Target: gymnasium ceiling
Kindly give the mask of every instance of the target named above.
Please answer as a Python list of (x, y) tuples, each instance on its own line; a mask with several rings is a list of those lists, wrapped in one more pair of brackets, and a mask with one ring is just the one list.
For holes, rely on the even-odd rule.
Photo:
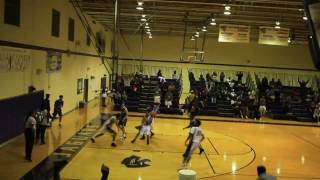
[[(153, 36), (162, 35), (183, 35), (185, 28), (185, 22), (187, 22), (187, 36), (191, 36), (197, 29), (199, 30), (205, 24), (209, 24), (211, 17), (215, 18), (217, 25), (215, 26), (208, 25), (207, 36), (218, 37), (218, 24), (232, 24), (247, 25), (251, 26), (251, 39), (258, 39), (258, 26), (269, 26), (274, 27), (276, 21), (280, 21), (282, 28), (289, 28), (294, 43), (306, 43), (308, 34), (307, 21), (302, 19), (304, 14), (303, 9), (303, 0), (234, 0), (230, 1), (224, 0), (143, 0), (143, 11), (136, 10), (138, 0), (118, 0), (120, 11), (119, 25), (121, 33), (140, 34), (139, 27), (143, 24), (140, 19), (143, 13), (146, 15)], [(83, 12), (91, 16), (96, 21), (104, 25), (107, 29), (112, 30), (113, 26), (114, 12), (114, 4), (112, 0), (71, 0), (77, 4)], [(223, 14), (227, 3), (231, 6), (231, 15), (228, 16)]]

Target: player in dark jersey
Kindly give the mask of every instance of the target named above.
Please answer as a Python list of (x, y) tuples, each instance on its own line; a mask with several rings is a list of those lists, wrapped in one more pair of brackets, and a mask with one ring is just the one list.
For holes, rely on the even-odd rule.
[(59, 126), (61, 126), (62, 114), (63, 116), (62, 112), (62, 108), (64, 104), (63, 97), (64, 96), (60, 95), (58, 100), (55, 101), (54, 106), (53, 119), (55, 119), (58, 113), (59, 117)]
[(117, 126), (122, 132), (122, 137), (120, 138), (125, 139), (126, 137), (125, 127), (127, 122), (128, 116), (128, 111), (126, 107), (124, 106), (126, 105), (122, 105), (121, 110), (121, 114), (120, 112), (119, 117), (117, 122)]
[(117, 123), (117, 117), (115, 116), (113, 116), (109, 118), (107, 116), (105, 113), (101, 113), (101, 117), (100, 117), (103, 122), (104, 120), (103, 128), (99, 130), (99, 132), (93, 137), (91, 139), (92, 142), (95, 143), (95, 139), (103, 135), (104, 135), (105, 132), (112, 134), (112, 141), (111, 145), (112, 147), (116, 147), (115, 140), (117, 133), (112, 128), (113, 125)]

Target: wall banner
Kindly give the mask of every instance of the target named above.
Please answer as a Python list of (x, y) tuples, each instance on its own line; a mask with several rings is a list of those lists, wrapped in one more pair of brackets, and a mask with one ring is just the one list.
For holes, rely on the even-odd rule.
[(240, 25), (221, 24), (220, 23), (219, 30), (219, 36), (218, 41), (221, 42), (227, 42), (244, 43), (249, 43), (250, 41), (250, 26)]
[(4, 46), (0, 46), (0, 72), (17, 71), (24, 71), (26, 68), (28, 64), (30, 64), (31, 59), (31, 55), (30, 50), (20, 48), (16, 48)]
[(47, 73), (57, 72), (61, 70), (62, 68), (62, 54), (60, 52), (56, 52), (48, 51), (47, 54)]
[(271, 45), (288, 46), (288, 42), (289, 34), (290, 29), (284, 28), (276, 29), (273, 27), (267, 27), (261, 26), (263, 27), (259, 27), (259, 39), (258, 43), (261, 44)]

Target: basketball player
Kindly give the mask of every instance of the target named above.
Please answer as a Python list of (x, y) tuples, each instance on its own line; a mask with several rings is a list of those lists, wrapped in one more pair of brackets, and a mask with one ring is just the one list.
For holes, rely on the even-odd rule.
[[(149, 145), (150, 138), (151, 132), (151, 125), (153, 121), (153, 115), (152, 117), (150, 113), (149, 110), (143, 118), (142, 125), (139, 130), (139, 131), (135, 137), (131, 142), (131, 143), (135, 143), (135, 142), (139, 135), (144, 136), (148, 137), (147, 138), (147, 145)], [(142, 139), (144, 139), (143, 136)]]
[(193, 127), (191, 127), (189, 135), (185, 142), (187, 144), (188, 140), (189, 142), (189, 143), (185, 152), (183, 155), (184, 159), (183, 160), (182, 169), (188, 168), (187, 167), (187, 166), (191, 158), (191, 156), (194, 150), (198, 148), (199, 148), (200, 144), (203, 141), (204, 137), (204, 133), (203, 135), (202, 130), (200, 127), (201, 123), (200, 120), (196, 119)]
[(121, 112), (119, 116), (117, 126), (122, 132), (122, 137), (120, 138), (124, 139), (126, 138), (125, 127), (127, 122), (128, 116), (128, 110), (124, 104), (121, 107)]
[[(196, 120), (195, 116), (191, 115), (190, 117), (190, 121), (188, 126), (183, 128), (183, 130), (194, 127), (197, 127), (197, 122), (198, 124), (197, 118)], [(200, 149), (199, 154), (201, 155), (204, 151), (204, 150), (200, 144), (199, 146), (199, 151)]]
[(61, 126), (62, 114), (63, 116), (62, 112), (62, 108), (64, 104), (63, 97), (64, 96), (60, 95), (58, 100), (55, 101), (54, 106), (53, 119), (55, 119), (57, 114), (59, 115), (59, 126)]
[(113, 116), (109, 118), (106, 117), (108, 116), (104, 113), (101, 113), (101, 117), (100, 117), (102, 121), (104, 121), (103, 127), (105, 128), (100, 129), (98, 133), (93, 137), (91, 139), (92, 143), (95, 143), (95, 140), (96, 138), (101, 136), (104, 135), (105, 132), (111, 133), (112, 135), (112, 141), (111, 145), (112, 147), (116, 147), (115, 140), (117, 134), (112, 128), (113, 124), (116, 124), (117, 118), (116, 116)]

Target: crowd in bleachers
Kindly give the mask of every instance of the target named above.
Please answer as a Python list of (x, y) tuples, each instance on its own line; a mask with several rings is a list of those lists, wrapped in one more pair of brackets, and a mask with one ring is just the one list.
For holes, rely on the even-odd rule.
[[(244, 72), (237, 72), (233, 78), (227, 77), (224, 72), (217, 73), (215, 72), (200, 75), (197, 81), (193, 72), (189, 70), (190, 93), (185, 100), (184, 107), (184, 111), (189, 113), (193, 116), (198, 115), (213, 115), (229, 117), (235, 117), (245, 119), (249, 118), (254, 119), (261, 119), (267, 112), (270, 117), (277, 119), (288, 119), (305, 120), (320, 119), (320, 106), (318, 93), (307, 87), (309, 81), (299, 80), (300, 87), (295, 87), (283, 86), (281, 80), (272, 78), (270, 81), (265, 77), (260, 79), (256, 76), (257, 89), (251, 88), (243, 80)], [(157, 105), (161, 113), (182, 114), (179, 102), (182, 90), (181, 79), (181, 75), (174, 71), (170, 79), (163, 76), (160, 69), (155, 76), (148, 76), (138, 72), (133, 75), (121, 76), (117, 76), (114, 88), (109, 95), (113, 98), (117, 108), (122, 104), (126, 104), (130, 111), (144, 111), (148, 108)]]
[(270, 113), (271, 117), (277, 119), (291, 119), (305, 121), (311, 121), (317, 116), (311, 117), (314, 112), (315, 108), (319, 101), (318, 93), (312, 90), (312, 89), (307, 87), (309, 80), (306, 81), (298, 79), (300, 87), (283, 86), (279, 78), (276, 82), (274, 78), (269, 81), (265, 76), (260, 80), (258, 77), (257, 80), (258, 93), (260, 98), (266, 98), (266, 104)]
[[(222, 71), (218, 80), (216, 71), (211, 74), (207, 73), (206, 76), (200, 75), (199, 80), (200, 81), (196, 81), (193, 72), (189, 72), (189, 78), (191, 90), (189, 95), (186, 100), (185, 107), (188, 111), (194, 115), (200, 114), (201, 115), (225, 115), (229, 117), (251, 118), (260, 118), (258, 111), (259, 111), (259, 103), (256, 99), (255, 91), (250, 91), (248, 87), (243, 82), (243, 72), (239, 72), (236, 74), (237, 78), (233, 79), (229, 77), (225, 79), (225, 75)], [(211, 110), (216, 109), (213, 111)]]
[(155, 105), (159, 106), (159, 110), (163, 113), (174, 113), (181, 114), (181, 110), (179, 108), (179, 101), (181, 93), (182, 88), (181, 87), (180, 77), (175, 70), (172, 75), (172, 79), (166, 79), (162, 74), (160, 69), (155, 76), (151, 76), (149, 77), (139, 72), (135, 73), (135, 75), (121, 76), (117, 76), (116, 81), (113, 85), (114, 88), (110, 94), (117, 108), (122, 104), (126, 104), (129, 110), (134, 111), (139, 111), (143, 112), (150, 107), (152, 107)]

